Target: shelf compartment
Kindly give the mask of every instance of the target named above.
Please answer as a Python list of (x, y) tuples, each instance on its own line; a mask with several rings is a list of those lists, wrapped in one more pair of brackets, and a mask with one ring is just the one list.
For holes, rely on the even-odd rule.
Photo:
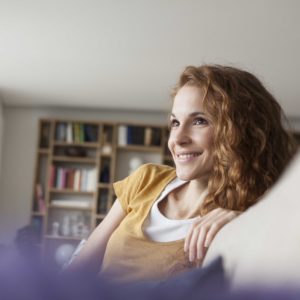
[(39, 148), (45, 149), (49, 149), (50, 143), (51, 133), (50, 135), (51, 129), (51, 121), (47, 120), (40, 121), (39, 143), (38, 141)]
[(104, 215), (108, 212), (109, 206), (109, 202), (110, 194), (108, 189), (100, 189), (99, 191), (97, 203), (97, 214), (100, 215)]
[(79, 121), (56, 121), (55, 126), (55, 141), (61, 142), (76, 143), (97, 143), (99, 136), (99, 128), (98, 124), (93, 124), (85, 122)]

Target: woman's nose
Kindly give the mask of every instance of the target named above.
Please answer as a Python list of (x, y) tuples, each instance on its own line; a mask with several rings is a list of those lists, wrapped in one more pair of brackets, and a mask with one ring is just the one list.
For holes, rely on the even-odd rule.
[(189, 134), (187, 130), (183, 128), (177, 128), (173, 134), (173, 139), (174, 143), (178, 144), (179, 145), (187, 144), (191, 142), (191, 139)]

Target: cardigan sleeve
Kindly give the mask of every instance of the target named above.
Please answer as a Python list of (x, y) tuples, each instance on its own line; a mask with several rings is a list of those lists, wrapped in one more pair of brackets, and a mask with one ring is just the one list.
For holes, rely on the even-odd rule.
[(130, 201), (134, 199), (136, 194), (138, 194), (138, 193), (142, 187), (143, 180), (149, 166), (150, 165), (146, 164), (141, 166), (131, 174), (129, 176), (122, 180), (115, 182), (113, 185), (117, 199), (119, 200), (122, 207), (126, 214), (130, 212)]

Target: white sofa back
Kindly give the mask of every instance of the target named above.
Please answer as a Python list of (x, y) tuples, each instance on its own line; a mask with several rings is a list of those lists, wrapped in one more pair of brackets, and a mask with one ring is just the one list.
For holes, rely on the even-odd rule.
[(300, 182), (300, 154), (299, 152), (288, 169), (277, 183), (260, 202), (250, 208), (236, 219), (224, 227), (216, 236), (207, 253), (204, 261), (204, 265), (208, 264), (214, 258), (220, 254), (223, 258), (225, 271), (233, 286), (237, 286), (253, 284), (258, 285), (272, 285), (276, 284), (285, 285), (286, 283), (294, 285), (300, 283), (300, 198), (299, 194)]

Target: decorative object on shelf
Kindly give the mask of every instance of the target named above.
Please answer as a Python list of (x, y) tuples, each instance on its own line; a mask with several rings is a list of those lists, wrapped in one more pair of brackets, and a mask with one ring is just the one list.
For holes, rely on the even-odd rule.
[(138, 157), (134, 157), (130, 159), (129, 164), (130, 169), (129, 170), (129, 174), (133, 173), (136, 169), (142, 165), (143, 163), (142, 159)]
[(81, 147), (66, 147), (64, 150), (64, 152), (66, 156), (75, 157), (86, 157), (87, 155), (87, 153), (85, 149)]
[(106, 155), (110, 155), (112, 152), (112, 146), (109, 144), (105, 144), (102, 148), (102, 154)]
[(56, 251), (55, 252), (55, 260), (59, 266), (63, 267), (64, 265), (68, 263), (68, 262), (71, 258), (75, 250), (75, 246), (69, 243), (65, 243), (57, 247)]
[(85, 223), (85, 218), (83, 214), (79, 213), (75, 213), (70, 215), (69, 216), (69, 223), (70, 231), (69, 235), (73, 237), (80, 238), (86, 238), (89, 233), (89, 229), (87, 225)]
[(59, 236), (59, 230), (60, 224), (57, 222), (53, 222), (52, 224), (52, 228), (51, 235), (54, 236)]
[(61, 234), (64, 236), (70, 236), (71, 232), (71, 222), (70, 217), (69, 215), (66, 215), (63, 217), (63, 221), (61, 230)]

